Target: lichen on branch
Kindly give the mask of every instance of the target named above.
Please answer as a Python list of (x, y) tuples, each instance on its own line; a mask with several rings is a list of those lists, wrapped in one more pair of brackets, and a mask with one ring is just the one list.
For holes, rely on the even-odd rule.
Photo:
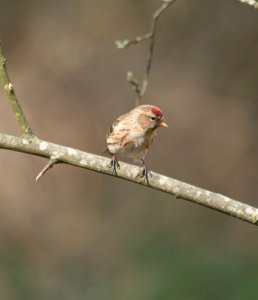
[(0, 82), (4, 89), (8, 97), (9, 102), (11, 106), (15, 116), (15, 118), (20, 128), (22, 135), (28, 135), (32, 136), (33, 134), (32, 130), (19, 103), (17, 98), (15, 92), (13, 85), (10, 80), (9, 77), (6, 65), (6, 59), (3, 53), (2, 45), (0, 41)]
[(151, 171), (152, 176), (149, 179), (148, 185), (144, 179), (140, 179), (137, 175), (140, 167), (120, 162), (120, 168), (116, 175), (109, 166), (111, 159), (86, 152), (41, 140), (36, 137), (29, 139), (12, 136), (0, 133), (0, 148), (29, 154), (44, 157), (50, 159), (49, 163), (42, 170), (37, 177), (38, 178), (56, 163), (64, 163), (94, 171), (104, 174), (117, 177), (123, 179), (155, 189), (164, 192), (173, 196), (173, 199), (181, 199), (193, 202), (218, 211), (258, 226), (258, 209), (247, 204), (234, 200), (230, 198), (180, 181)]

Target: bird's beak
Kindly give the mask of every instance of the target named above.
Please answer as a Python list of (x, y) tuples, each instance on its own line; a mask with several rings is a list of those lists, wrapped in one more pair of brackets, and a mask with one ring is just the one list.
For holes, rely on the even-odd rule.
[(166, 123), (162, 117), (163, 121), (162, 119), (159, 123), (159, 126), (168, 127), (167, 123)]

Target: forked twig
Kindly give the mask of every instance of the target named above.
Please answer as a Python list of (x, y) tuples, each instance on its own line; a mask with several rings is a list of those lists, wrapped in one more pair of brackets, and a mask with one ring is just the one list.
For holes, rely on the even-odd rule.
[(152, 17), (151, 27), (149, 32), (140, 36), (138, 36), (131, 40), (127, 39), (120, 41), (121, 40), (116, 41), (116, 45), (118, 49), (124, 49), (132, 45), (137, 44), (145, 40), (150, 40), (150, 44), (148, 52), (147, 63), (145, 71), (143, 77), (141, 85), (139, 84), (137, 79), (134, 76), (132, 72), (127, 72), (127, 79), (129, 83), (133, 86), (133, 89), (136, 93), (137, 97), (135, 100), (135, 106), (139, 106), (141, 100), (147, 89), (149, 78), (150, 71), (152, 66), (154, 48), (155, 44), (155, 37), (157, 25), (158, 20), (160, 16), (170, 5), (177, 0), (163, 0), (161, 5), (154, 13)]

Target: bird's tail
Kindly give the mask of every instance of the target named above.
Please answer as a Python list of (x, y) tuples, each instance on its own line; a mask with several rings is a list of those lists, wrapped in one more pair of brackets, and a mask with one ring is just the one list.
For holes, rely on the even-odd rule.
[(99, 152), (104, 153), (112, 155), (109, 150), (107, 146), (106, 148), (103, 149)]

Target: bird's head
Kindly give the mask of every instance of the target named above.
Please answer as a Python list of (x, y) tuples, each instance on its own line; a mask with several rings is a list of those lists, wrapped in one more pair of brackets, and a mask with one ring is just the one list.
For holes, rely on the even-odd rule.
[(165, 121), (163, 112), (156, 106), (152, 106), (150, 110), (151, 112), (149, 117), (151, 120), (154, 126), (159, 127), (159, 126), (168, 127), (168, 126)]
[(146, 111), (147, 123), (148, 121), (149, 127), (153, 130), (154, 130), (161, 126), (165, 127), (169, 127), (168, 126), (165, 121), (163, 112), (161, 110), (159, 107), (151, 105), (148, 105)]
[(155, 130), (161, 126), (165, 127), (169, 127), (168, 126), (165, 121), (163, 111), (162, 113), (161, 109), (156, 106), (150, 105), (141, 105), (134, 109), (138, 112), (138, 121), (142, 126), (146, 130), (150, 130), (148, 129)]

